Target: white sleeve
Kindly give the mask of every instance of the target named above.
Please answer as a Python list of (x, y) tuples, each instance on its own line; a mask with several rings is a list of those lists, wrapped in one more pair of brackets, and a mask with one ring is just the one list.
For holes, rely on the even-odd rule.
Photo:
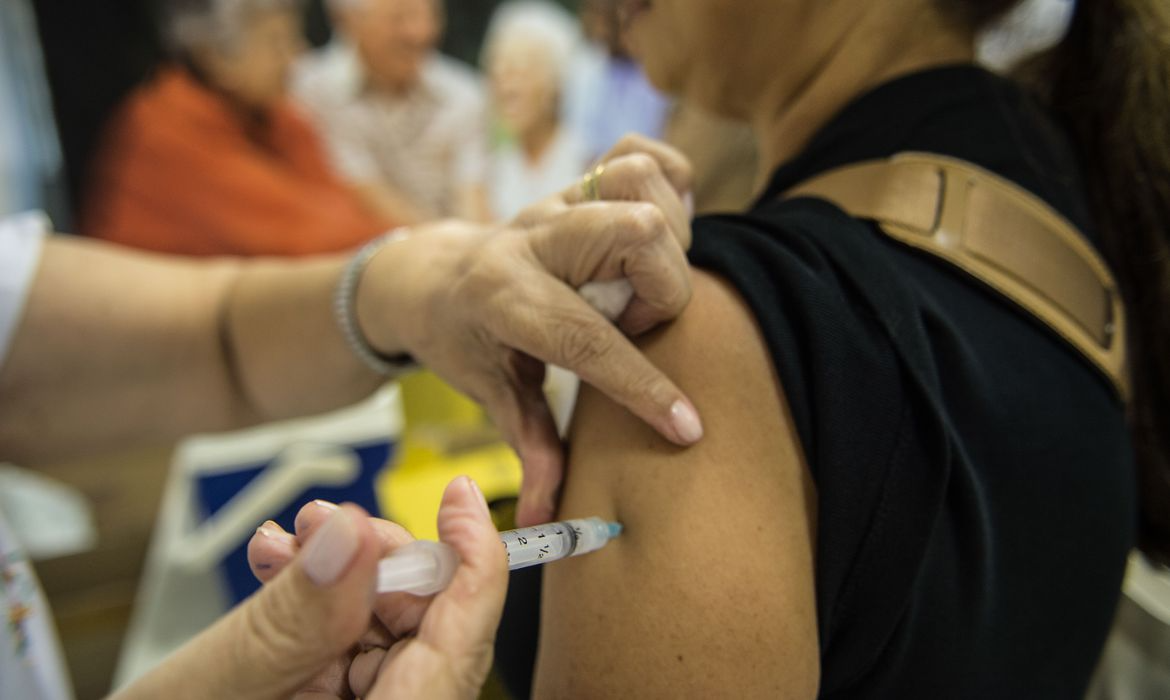
[(50, 227), (47, 217), (40, 213), (27, 213), (0, 221), (0, 367), (4, 364), (12, 339), (22, 314), (27, 295), (37, 268), (44, 238)]

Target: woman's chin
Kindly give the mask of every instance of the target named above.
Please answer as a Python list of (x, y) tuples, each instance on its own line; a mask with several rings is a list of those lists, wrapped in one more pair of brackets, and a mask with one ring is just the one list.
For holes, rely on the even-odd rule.
[(652, 42), (648, 41), (643, 44), (629, 44), (629, 50), (631, 58), (638, 63), (649, 82), (660, 92), (674, 96), (681, 96), (684, 86), (687, 70), (685, 66), (680, 64), (678, 55), (670, 51), (662, 52), (654, 50)]

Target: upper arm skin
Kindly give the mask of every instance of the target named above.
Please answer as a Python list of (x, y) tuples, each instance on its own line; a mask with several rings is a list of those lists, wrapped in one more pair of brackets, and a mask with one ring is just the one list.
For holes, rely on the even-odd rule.
[(540, 645), (535, 684), (535, 697), (815, 697), (820, 676), (814, 587), (815, 491), (787, 406), (762, 339), (746, 306), (726, 284), (705, 273), (695, 272), (693, 301), (678, 321), (642, 342), (644, 351), (693, 399), (704, 419), (706, 438), (685, 451), (672, 446), (596, 391), (583, 387), (571, 436), (570, 467), (559, 514), (565, 518), (596, 516), (622, 521), (626, 531), (603, 550), (548, 567), (544, 574)]

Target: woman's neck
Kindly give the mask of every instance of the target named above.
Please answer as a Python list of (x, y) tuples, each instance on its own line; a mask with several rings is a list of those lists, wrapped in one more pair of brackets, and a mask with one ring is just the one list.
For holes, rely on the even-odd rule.
[[(757, 174), (757, 189), (762, 190), (775, 169), (798, 154), (824, 125), (852, 101), (867, 91), (895, 78), (929, 68), (958, 63), (968, 63), (974, 60), (974, 37), (940, 20), (935, 24), (923, 22), (901, 32), (863, 20), (844, 35), (816, 73), (793, 94), (776, 95), (782, 88), (764, 92), (752, 112), (751, 121), (760, 149), (760, 170)], [(917, 40), (905, 40), (911, 28)]]

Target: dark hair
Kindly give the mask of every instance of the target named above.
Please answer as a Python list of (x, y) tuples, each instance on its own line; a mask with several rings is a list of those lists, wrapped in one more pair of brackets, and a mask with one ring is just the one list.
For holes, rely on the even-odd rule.
[[(1170, 3), (1165, 0), (1078, 0), (1068, 35), (1054, 50), (1025, 63), (1017, 76), (1036, 91), (1073, 140), (1088, 188), (1089, 202), (1103, 242), (1103, 252), (1118, 279), (1128, 308), (1130, 360), (1133, 388), (1130, 416), (1133, 427), (1141, 506), (1139, 547), (1153, 561), (1170, 566)], [(958, 19), (980, 28), (1019, 4), (1019, 0), (935, 0)]]

